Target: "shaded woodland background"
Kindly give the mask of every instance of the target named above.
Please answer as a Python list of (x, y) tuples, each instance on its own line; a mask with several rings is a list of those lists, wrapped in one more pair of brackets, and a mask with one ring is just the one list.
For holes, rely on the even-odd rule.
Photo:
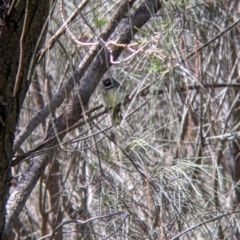
[[(1, 181), (1, 210), (0, 219), (2, 239), (198, 239), (239, 239), (240, 168), (239, 141), (240, 121), (239, 70), (240, 30), (239, 26), (240, 4), (237, 0), (200, 1), (196, 0), (162, 1), (153, 0), (117, 1), (92, 0), (72, 1), (43, 1), (35, 3), (23, 0), (7, 4), (1, 1), (0, 42), (0, 114), (2, 118), (0, 127)], [(129, 93), (122, 109), (124, 119), (121, 125), (113, 129), (106, 110), (102, 107), (97, 88), (100, 79), (109, 76), (118, 79)]]

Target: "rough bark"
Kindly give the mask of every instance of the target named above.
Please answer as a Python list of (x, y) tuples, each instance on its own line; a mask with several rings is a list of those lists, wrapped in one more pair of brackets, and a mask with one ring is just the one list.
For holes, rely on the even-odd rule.
[(48, 12), (49, 2), (45, 0), (41, 1), (28, 1), (20, 0), (14, 5), (12, 9), (9, 10), (10, 2), (0, 1), (0, 64), (1, 68), (0, 75), (0, 110), (2, 120), (0, 124), (0, 157), (1, 155), (0, 167), (0, 239), (3, 239), (3, 233), (5, 222), (6, 208), (6, 204), (9, 193), (11, 178), (11, 172), (10, 167), (12, 152), (12, 148), (16, 126), (19, 116), (20, 110), (30, 83), (30, 79), (27, 79), (27, 76), (31, 76), (31, 70), (28, 70), (31, 60), (34, 66), (33, 54), (36, 49), (36, 44), (39, 39)]

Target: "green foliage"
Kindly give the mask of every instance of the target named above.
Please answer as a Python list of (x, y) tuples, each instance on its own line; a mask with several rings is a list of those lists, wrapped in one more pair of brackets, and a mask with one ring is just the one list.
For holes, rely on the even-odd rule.
[(106, 18), (102, 17), (98, 19), (97, 18), (96, 27), (96, 28), (100, 28), (100, 29), (104, 27), (108, 21)]

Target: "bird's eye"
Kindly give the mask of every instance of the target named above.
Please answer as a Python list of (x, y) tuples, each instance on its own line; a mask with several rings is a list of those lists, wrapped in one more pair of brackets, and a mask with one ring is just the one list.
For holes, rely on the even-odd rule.
[(107, 86), (111, 86), (111, 82), (112, 81), (108, 80), (106, 81), (105, 81), (104, 85)]

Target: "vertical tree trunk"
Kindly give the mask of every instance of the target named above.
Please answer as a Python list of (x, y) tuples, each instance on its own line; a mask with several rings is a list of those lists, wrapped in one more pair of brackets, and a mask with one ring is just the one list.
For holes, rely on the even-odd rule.
[(0, 113), (1, 117), (0, 124), (0, 181), (0, 239), (3, 239), (3, 234), (5, 222), (5, 217), (6, 213), (5, 208), (11, 182), (11, 176), (10, 163), (12, 155), (12, 146), (14, 138), (15, 130), (19, 116), (20, 111), (31, 79), (28, 79), (32, 74), (36, 61), (35, 54), (32, 54), (41, 46), (37, 46), (38, 41), (41, 37), (42, 30), (49, 10), (49, 1), (45, 0), (41, 1), (31, 1), (22, 0), (18, 1), (12, 1), (13, 5), (7, 1), (0, 1), (0, 64), (1, 68), (0, 73)]

